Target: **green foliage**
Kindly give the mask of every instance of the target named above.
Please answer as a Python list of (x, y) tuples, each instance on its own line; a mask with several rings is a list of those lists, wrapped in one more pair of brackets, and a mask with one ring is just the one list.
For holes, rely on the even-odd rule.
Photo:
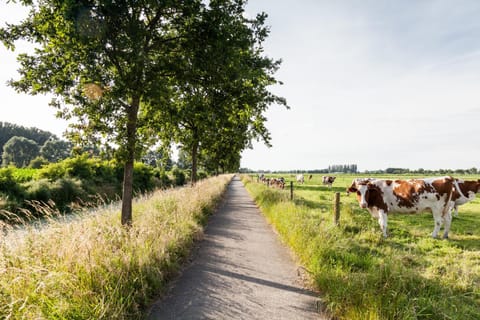
[[(90, 157), (87, 153), (83, 155), (48, 164), (39, 169), (25, 168), (20, 169), (11, 167), (0, 169), (0, 192), (1, 196), (0, 207), (15, 212), (26, 206), (33, 211), (38, 208), (26, 205), (26, 202), (37, 201), (48, 203), (53, 202), (56, 210), (69, 211), (71, 202), (85, 202), (96, 201), (90, 198), (100, 198), (102, 202), (118, 198), (120, 194), (123, 168), (117, 161), (106, 161)], [(167, 187), (171, 185), (171, 181), (165, 174), (161, 175), (151, 167), (142, 163), (134, 163), (134, 186), (136, 194), (150, 191), (158, 187)], [(33, 212), (37, 216), (42, 214), (42, 212)]]
[(30, 161), (39, 155), (39, 146), (35, 141), (22, 137), (15, 136), (8, 140), (3, 147), (2, 162), (3, 166), (13, 165), (17, 167), (27, 167)]
[(3, 197), (7, 197), (14, 198), (10, 200), (19, 200), (24, 198), (25, 190), (17, 181), (14, 176), (14, 171), (17, 169), (9, 167), (10, 168), (0, 168), (0, 194), (3, 194)]
[(30, 200), (34, 200), (41, 201), (46, 203), (52, 199), (52, 195), (51, 190), (52, 182), (46, 179), (41, 179), (32, 181), (24, 185), (27, 191), (26, 198)]
[(166, 188), (172, 186), (172, 181), (166, 172), (162, 170), (158, 169), (156, 169), (154, 173), (155, 178), (157, 178), (159, 182), (158, 183), (160, 188)]
[[(201, 163), (209, 172), (232, 172), (238, 170), (240, 162), (240, 153), (255, 139), (262, 140), (269, 145), (270, 135), (264, 124), (266, 119), (263, 114), (271, 104), (286, 105), (285, 100), (271, 93), (268, 89), (271, 85), (280, 84), (273, 76), (281, 63), (263, 55), (262, 45), (269, 31), (265, 24), (266, 14), (260, 14), (253, 18), (247, 18), (245, 14), (245, 2), (238, 0), (230, 1), (211, 1), (208, 7), (200, 11), (199, 18), (189, 23), (185, 41), (181, 45), (188, 59), (184, 59), (176, 93), (177, 101), (173, 113), (169, 110), (169, 115), (161, 115), (156, 123), (162, 124), (161, 120), (170, 116), (174, 118), (168, 138), (182, 145), (182, 151), (188, 154), (192, 171), (191, 179), (193, 183), (197, 178), (197, 169)], [(188, 167), (182, 163), (180, 167)]]
[(23, 137), (35, 141), (41, 147), (50, 137), (54, 136), (52, 133), (35, 128), (28, 128), (14, 124), (6, 122), (0, 122), (0, 165), (2, 162), (2, 154), (4, 145), (14, 136)]
[(172, 173), (174, 177), (174, 182), (176, 186), (182, 186), (185, 184), (186, 178), (184, 171), (180, 170), (180, 169), (175, 167), (172, 171)]
[(29, 167), (33, 169), (39, 169), (48, 164), (49, 164), (49, 161), (42, 157), (43, 156), (38, 156), (30, 161)]
[(68, 158), (71, 154), (72, 147), (70, 143), (66, 141), (57, 139), (49, 139), (40, 149), (40, 155), (48, 161), (51, 162), (57, 162), (64, 159)]
[(154, 172), (153, 168), (145, 164), (138, 162), (134, 163), (134, 178), (133, 183), (134, 189), (142, 192), (149, 191), (153, 190), (155, 186), (154, 179)]

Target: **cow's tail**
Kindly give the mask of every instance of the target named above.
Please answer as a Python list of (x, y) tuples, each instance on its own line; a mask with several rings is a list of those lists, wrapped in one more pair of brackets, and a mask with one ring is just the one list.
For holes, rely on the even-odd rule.
[(457, 180), (458, 179), (454, 179), (453, 182), (454, 186), (454, 190), (455, 188), (456, 190), (462, 198), (467, 198), (462, 192)]
[(442, 214), (443, 218), (444, 217), (448, 214), (450, 214), (451, 210), (453, 209), (454, 203), (452, 200), (453, 194), (456, 188), (458, 188), (459, 191), (459, 187), (457, 182), (455, 178), (451, 177), (449, 177), (445, 180), (451, 180), (452, 184), (450, 185), (453, 186), (447, 190), (449, 190), (445, 204)]

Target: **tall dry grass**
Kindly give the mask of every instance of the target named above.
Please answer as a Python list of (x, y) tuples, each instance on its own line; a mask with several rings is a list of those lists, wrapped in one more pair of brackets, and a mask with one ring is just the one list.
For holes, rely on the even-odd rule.
[(155, 192), (151, 195), (135, 200), (133, 212), (133, 225), (129, 230), (120, 225), (120, 213), (118, 207), (110, 206), (68, 221), (53, 218), (47, 226), (37, 227), (25, 225), (21, 233), (4, 226), (0, 240), (0, 319), (124, 319), (141, 318), (146, 307), (161, 291), (169, 277), (179, 269), (182, 258), (186, 256), (195, 238), (201, 236), (203, 223), (219, 201), (232, 176), (225, 175), (200, 181), (196, 186)]

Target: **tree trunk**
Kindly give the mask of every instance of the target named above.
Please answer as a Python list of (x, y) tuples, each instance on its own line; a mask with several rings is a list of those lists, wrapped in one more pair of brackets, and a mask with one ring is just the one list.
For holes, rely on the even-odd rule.
[(192, 146), (192, 165), (191, 182), (191, 186), (194, 186), (196, 182), (197, 176), (197, 160), (198, 148), (199, 142), (198, 144), (198, 139), (195, 139)]
[(130, 226), (132, 223), (132, 209), (133, 187), (133, 172), (135, 155), (136, 139), (136, 131), (138, 114), (140, 99), (135, 97), (127, 111), (128, 112), (127, 129), (127, 137), (126, 156), (124, 168), (123, 188), (121, 220), (122, 225)]

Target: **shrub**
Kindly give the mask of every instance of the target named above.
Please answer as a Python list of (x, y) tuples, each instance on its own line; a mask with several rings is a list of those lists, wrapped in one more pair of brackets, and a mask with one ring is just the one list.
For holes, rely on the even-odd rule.
[(38, 156), (30, 161), (29, 168), (38, 169), (39, 169), (48, 164), (49, 164), (49, 161), (44, 158), (40, 156)]
[(35, 200), (44, 202), (48, 202), (51, 198), (51, 187), (49, 187), (53, 184), (47, 179), (40, 179), (38, 180), (32, 181), (26, 184), (25, 183), (26, 193), (26, 198), (30, 200)]
[(208, 175), (205, 171), (199, 171), (197, 174), (197, 179), (200, 180), (205, 179), (209, 176)]
[(0, 192), (9, 197), (9, 198), (13, 197), (16, 200), (23, 200), (25, 194), (25, 190), (18, 181), (14, 178), (14, 168), (10, 167), (6, 168), (0, 168)]
[(174, 168), (172, 171), (172, 173), (174, 177), (174, 182), (176, 186), (183, 186), (185, 183), (186, 178), (184, 172), (178, 168)]
[(83, 180), (92, 180), (95, 176), (95, 167), (99, 165), (100, 160), (91, 158), (89, 158), (89, 155), (85, 153), (85, 154), (73, 158), (69, 158), (63, 161), (62, 162), (66, 169), (67, 176), (79, 178)]
[(80, 199), (86, 199), (86, 194), (82, 188), (82, 184), (80, 180), (71, 178), (61, 178), (52, 183), (47, 178), (29, 182), (26, 186), (27, 193), (26, 198), (31, 201), (39, 201), (47, 203), (51, 200), (54, 202), (59, 210), (68, 210), (71, 203), (76, 202)]
[(153, 190), (155, 186), (153, 178), (154, 176), (153, 170), (151, 167), (140, 162), (136, 162), (134, 165), (133, 184), (134, 190), (139, 191), (148, 191)]
[(68, 178), (63, 178), (56, 181), (53, 185), (51, 191), (52, 196), (52, 200), (56, 203), (58, 208), (62, 210), (68, 209), (70, 204), (73, 202), (78, 202), (78, 200), (85, 199), (86, 195), (82, 188), (82, 184), (80, 180), (76, 179)]
[(169, 177), (163, 170), (157, 169), (156, 169), (154, 173), (155, 178), (159, 179), (158, 180), (158, 184), (160, 188), (167, 188), (171, 186), (172, 185), (172, 181)]
[(58, 163), (51, 163), (43, 167), (38, 171), (36, 179), (47, 179), (51, 181), (53, 181), (63, 177), (66, 175), (66, 169), (61, 161)]

